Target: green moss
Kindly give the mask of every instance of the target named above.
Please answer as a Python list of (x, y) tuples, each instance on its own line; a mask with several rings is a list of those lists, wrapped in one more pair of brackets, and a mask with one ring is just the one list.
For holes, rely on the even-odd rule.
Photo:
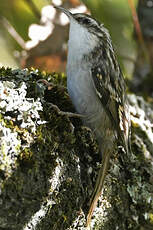
[(150, 213), (149, 215), (151, 224), (153, 225), (153, 213)]
[[(75, 111), (68, 96), (66, 88), (66, 76), (62, 74), (41, 72), (33, 69), (27, 70), (14, 70), (1, 68), (0, 71), (0, 79), (4, 81), (13, 81), (16, 87), (20, 87), (21, 83), (24, 81), (27, 87), (27, 93), (26, 97), (35, 99), (40, 98), (43, 109), (39, 111), (40, 120), (45, 123), (38, 122), (37, 119), (33, 119), (37, 130), (32, 132), (30, 127), (26, 128), (20, 128), (20, 121), (16, 119), (16, 113), (8, 113), (12, 119), (8, 120), (5, 113), (0, 114), (0, 122), (12, 131), (17, 133), (17, 139), (21, 141), (21, 145), (16, 146), (17, 155), (15, 165), (11, 165), (12, 169), (11, 173), (6, 173), (2, 168), (0, 171), (0, 178), (3, 182), (0, 186), (1, 187), (0, 206), (0, 214), (1, 218), (0, 223), (1, 228), (6, 228), (14, 230), (19, 230), (25, 227), (42, 207), (46, 214), (40, 218), (35, 229), (47, 230), (54, 229), (58, 230), (71, 229), (76, 229), (80, 226), (85, 226), (85, 215), (88, 209), (87, 205), (92, 191), (99, 168), (96, 164), (101, 161), (97, 144), (92, 135), (90, 130), (83, 127), (81, 121), (75, 118), (69, 118), (65, 115), (62, 115), (58, 110), (51, 106), (51, 103), (55, 104), (61, 111)], [(151, 144), (148, 137), (142, 127), (133, 123), (132, 132), (132, 153), (127, 155), (120, 149), (116, 149), (111, 159), (111, 166), (106, 181), (103, 195), (98, 205), (100, 205), (99, 212), (95, 217), (97, 221), (93, 229), (98, 230), (112, 230), (112, 226), (124, 230), (130, 229), (132, 230), (139, 229), (143, 226), (148, 225), (152, 226), (152, 186), (150, 182), (152, 174), (151, 165), (145, 157), (144, 152), (151, 151)], [(37, 81), (41, 79), (45, 79), (50, 82), (51, 88), (43, 83)], [(88, 169), (92, 169), (90, 174)], [(80, 208), (83, 210), (81, 213)]]

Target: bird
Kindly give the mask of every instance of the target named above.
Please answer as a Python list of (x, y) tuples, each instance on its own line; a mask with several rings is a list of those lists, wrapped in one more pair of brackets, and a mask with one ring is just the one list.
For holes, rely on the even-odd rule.
[(128, 100), (127, 97), (125, 80), (116, 56), (108, 30), (104, 26), (104, 25), (88, 14), (80, 13), (75, 13), (73, 14), (68, 10), (60, 6), (54, 7), (57, 8), (68, 16), (70, 22), (68, 46), (68, 53), (66, 70), (67, 78), (67, 87), (69, 95), (78, 114), (80, 114), (84, 125), (91, 129), (93, 134), (97, 140), (102, 158), (101, 167), (99, 171), (94, 190), (90, 200), (90, 204), (89, 206), (86, 225), (90, 226), (92, 215), (96, 207), (98, 199), (102, 192), (106, 174), (108, 169), (110, 157), (119, 139), (126, 153), (129, 153), (131, 144), (130, 143), (130, 128), (131, 126)]

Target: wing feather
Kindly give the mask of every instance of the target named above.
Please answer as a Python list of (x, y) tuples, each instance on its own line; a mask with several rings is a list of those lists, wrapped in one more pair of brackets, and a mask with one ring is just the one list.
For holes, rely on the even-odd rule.
[(128, 111), (127, 110), (127, 104), (125, 90), (125, 84), (122, 73), (121, 72), (119, 67), (118, 66), (118, 70), (111, 69), (111, 66), (109, 72), (102, 68), (102, 64), (98, 64), (91, 69), (92, 76), (94, 83), (97, 95), (99, 98), (112, 124), (116, 130), (124, 145), (126, 149), (127, 152), (129, 148), (129, 116), (127, 116)]

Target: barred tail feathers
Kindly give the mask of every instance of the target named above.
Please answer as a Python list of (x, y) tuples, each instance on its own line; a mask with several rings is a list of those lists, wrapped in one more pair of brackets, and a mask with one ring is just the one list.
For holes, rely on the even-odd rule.
[(87, 217), (87, 227), (91, 226), (90, 225), (91, 220), (93, 212), (97, 204), (99, 197), (101, 194), (104, 183), (105, 178), (108, 168), (110, 156), (111, 152), (105, 152), (104, 154), (103, 152), (102, 163), (101, 168), (100, 168), (97, 179), (96, 178), (96, 183), (94, 191), (92, 197), (90, 201), (90, 205)]

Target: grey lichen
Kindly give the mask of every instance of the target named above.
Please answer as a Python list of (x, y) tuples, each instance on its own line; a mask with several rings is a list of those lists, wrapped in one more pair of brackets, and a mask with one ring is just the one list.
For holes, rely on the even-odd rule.
[[(0, 138), (0, 149), (1, 153), (0, 158), (0, 170), (4, 171), (7, 176), (11, 175), (13, 169), (16, 168), (15, 163), (21, 151), (26, 147), (30, 147), (30, 145), (33, 141), (35, 137), (36, 129), (37, 124), (42, 124), (46, 121), (41, 121), (40, 116), (38, 112), (42, 110), (42, 106), (40, 101), (38, 99), (34, 101), (34, 99), (25, 97), (27, 93), (26, 90), (27, 88), (25, 82), (22, 82), (17, 88), (15, 83), (8, 81), (0, 81), (0, 111), (1, 115), (0, 124), (0, 129), (1, 133)], [(22, 131), (22, 138), (25, 142), (24, 145), (21, 145), (21, 141), (20, 134)], [(13, 127), (13, 123), (18, 123), (18, 126)]]
[[(69, 118), (66, 114), (58, 112), (63, 111), (74, 112), (74, 109), (68, 96), (65, 85), (66, 81), (65, 75), (53, 73), (53, 74), (42, 73), (37, 70), (14, 70), (1, 68), (0, 71), (0, 229), (22, 230), (51, 230), (85, 230), (85, 222), (89, 201), (100, 165), (100, 156), (98, 152), (97, 144), (92, 135), (90, 130), (82, 126), (81, 121), (77, 118)], [(133, 95), (129, 95), (130, 106), (132, 125), (132, 153), (128, 155), (124, 153), (122, 147), (116, 148), (110, 162), (110, 168), (106, 180), (103, 192), (93, 216), (91, 225), (91, 229), (98, 230), (110, 230), (114, 229), (131, 230), (138, 229), (145, 230), (153, 228), (153, 136), (153, 106), (143, 100), (143, 98)], [(51, 84), (46, 87), (40, 79), (48, 80)], [(55, 104), (59, 108), (53, 107), (51, 103)]]

